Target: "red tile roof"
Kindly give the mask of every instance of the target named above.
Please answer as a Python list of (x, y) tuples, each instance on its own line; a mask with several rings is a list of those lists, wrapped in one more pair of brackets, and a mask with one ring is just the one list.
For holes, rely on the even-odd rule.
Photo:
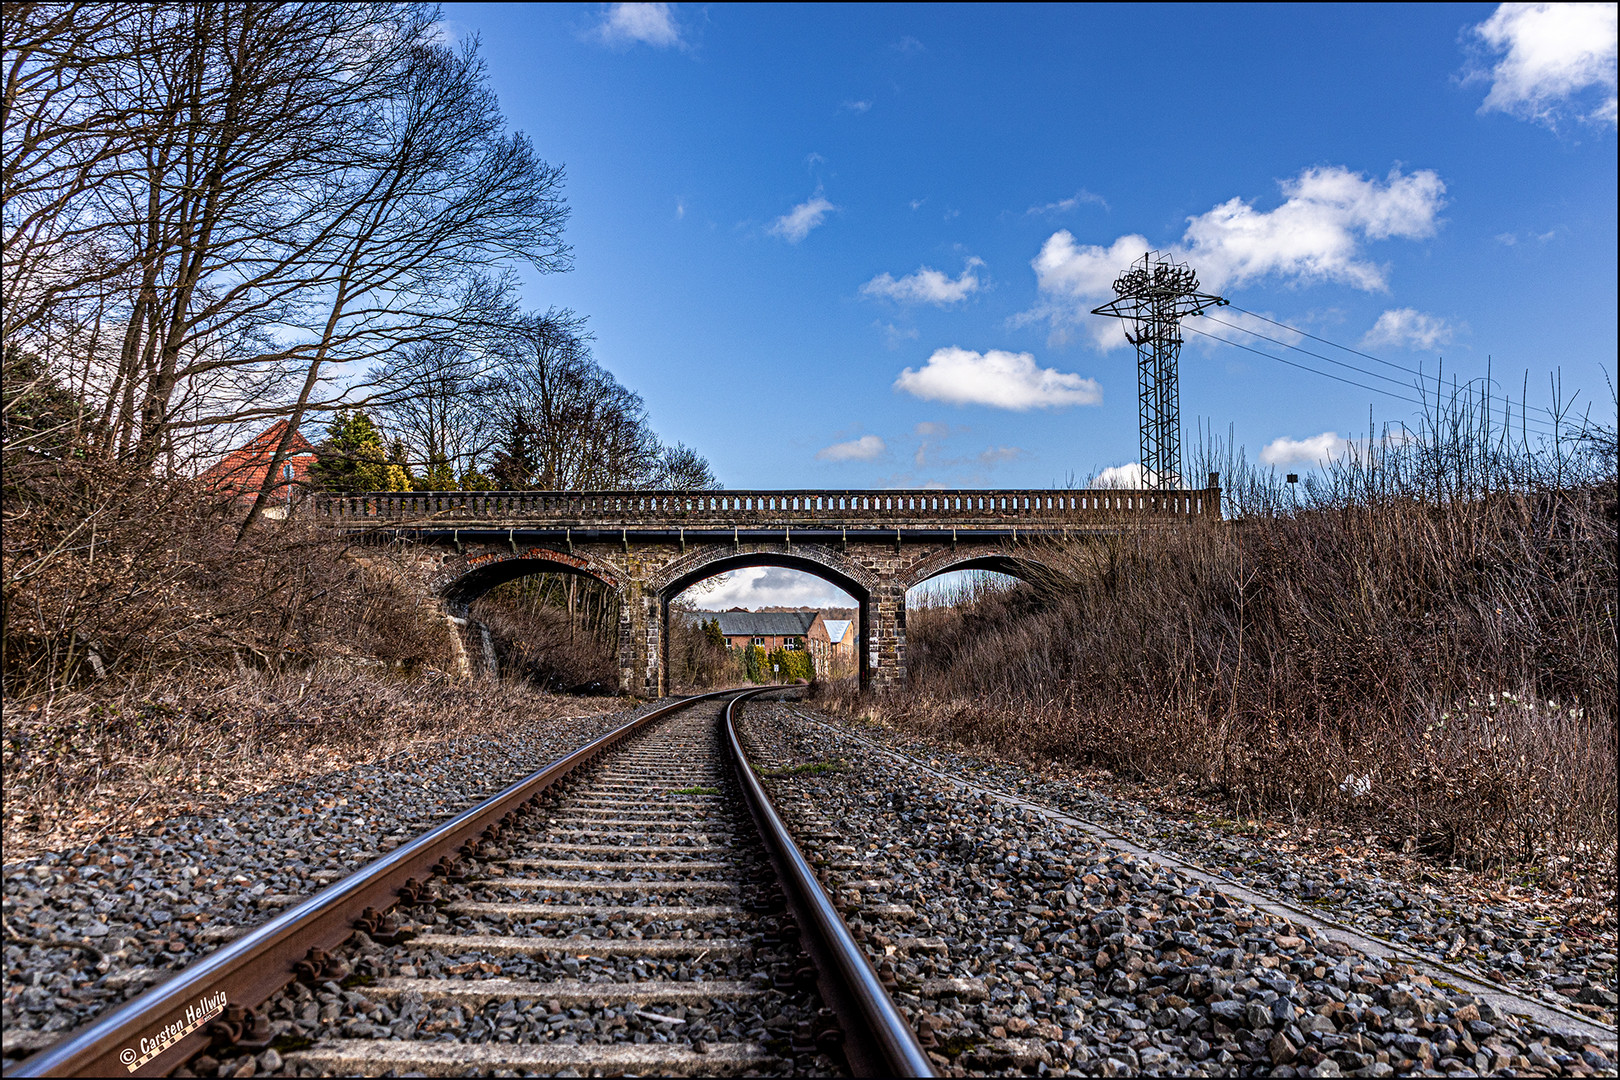
[[(288, 422), (282, 419), (243, 446), (226, 454), (222, 460), (202, 474), (200, 481), (222, 493), (233, 492), (240, 498), (252, 498), (263, 485), (270, 462), (286, 430)], [(307, 482), (309, 470), (316, 460), (313, 446), (300, 434), (295, 431), (288, 449), (289, 455), (284, 464), (291, 464), (293, 483)]]

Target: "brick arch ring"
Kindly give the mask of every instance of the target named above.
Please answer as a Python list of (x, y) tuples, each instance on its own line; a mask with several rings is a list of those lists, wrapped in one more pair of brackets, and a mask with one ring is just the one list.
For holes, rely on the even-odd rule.
[(623, 570), (600, 558), (586, 557), (542, 547), (528, 547), (515, 552), (499, 551), (476, 555), (457, 556), (448, 560), (431, 576), (430, 587), (434, 593), (452, 606), (464, 607), (498, 585), (529, 574), (552, 572), (574, 573), (592, 578), (616, 590), (620, 589), (627, 576)]
[(948, 572), (976, 569), (987, 570), (1030, 581), (1030, 567), (1045, 567), (1043, 560), (1023, 553), (1016, 553), (1004, 548), (984, 549), (965, 551), (950, 549), (933, 552), (925, 555), (900, 572), (900, 577), (908, 590), (932, 578)]
[(733, 545), (721, 544), (701, 548), (677, 559), (648, 578), (648, 590), (669, 601), (696, 582), (732, 570), (763, 566), (794, 569), (819, 577), (837, 586), (863, 602), (871, 598), (879, 588), (880, 580), (876, 574), (829, 546), (818, 544), (754, 544), (749, 551), (738, 551)]

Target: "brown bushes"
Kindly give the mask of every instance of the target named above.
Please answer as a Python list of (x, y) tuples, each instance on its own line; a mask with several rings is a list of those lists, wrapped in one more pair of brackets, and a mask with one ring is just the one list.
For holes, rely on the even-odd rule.
[(403, 680), (380, 665), (340, 661), (282, 674), (190, 671), (182, 679), (156, 679), (115, 689), (110, 684), (7, 703), (3, 764), (5, 791), (4, 837), (8, 857), (76, 842), (110, 831), (123, 833), (180, 813), (196, 813), (293, 780), (378, 761), (403, 752), (423, 753), (425, 747), (474, 734), (494, 737), (562, 714), (580, 715), (578, 699), (544, 697), (515, 686), (485, 685), (468, 694), (466, 684), (432, 676)]
[(672, 611), (668, 623), (668, 680), (671, 688), (705, 690), (735, 685), (742, 685), (746, 682), (740, 652), (729, 649), (716, 623), (703, 621), (708, 614), (700, 611), (694, 615)]
[[(593, 582), (585, 587), (583, 596), (576, 595), (573, 613), (544, 587), (559, 575), (540, 575), (502, 585), (474, 603), (469, 610), (469, 637), (477, 633), (473, 623), (483, 623), (491, 633), (500, 673), (547, 690), (597, 694), (616, 694), (619, 679), (616, 643), (607, 628), (617, 629), (617, 605), (609, 591)], [(468, 646), (476, 650), (478, 642), (470, 641)]]
[(113, 467), (58, 460), (43, 461), (7, 452), (3, 552), (4, 594), (0, 617), (6, 695), (28, 695), (109, 677), (119, 683), (153, 674), (243, 666), (276, 671), (336, 655), (372, 658), (403, 668), (448, 667), (451, 645), (447, 629), (414, 592), (399, 583), (382, 549), (362, 549), (299, 522), (269, 522), (235, 543), (236, 511), (191, 483), (121, 474)]
[[(1296, 511), (1247, 514), (1219, 526), (1144, 533), (1049, 548), (1040, 554), (1050, 574), (964, 605), (914, 611), (908, 621), (909, 693), (880, 705), (905, 723), (1010, 750), (1087, 762), (1147, 777), (1192, 777), (1250, 813), (1313, 812), (1381, 828), (1394, 843), (1473, 863), (1530, 861), (1557, 852), (1612, 860), (1616, 839), (1617, 751), (1616, 504), (1613, 458), (1587, 458), (1573, 488), (1538, 483), (1533, 455), (1510, 459), (1523, 473), (1434, 499), (1396, 471), (1422, 465), (1416, 443), (1404, 461), (1382, 460), (1395, 480), (1371, 476), (1366, 463), (1343, 466)], [(1240, 475), (1252, 496), (1259, 481)]]

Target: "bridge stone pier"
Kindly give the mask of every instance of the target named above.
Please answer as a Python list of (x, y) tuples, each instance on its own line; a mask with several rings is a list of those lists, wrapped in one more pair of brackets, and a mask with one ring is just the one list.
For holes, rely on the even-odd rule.
[(421, 583), (456, 616), (487, 590), (530, 573), (565, 572), (594, 577), (619, 595), (619, 691), (651, 698), (665, 694), (670, 603), (689, 587), (718, 573), (758, 566), (784, 567), (818, 575), (857, 600), (860, 685), (880, 689), (904, 683), (906, 591), (950, 570), (985, 569), (1026, 577), (1040, 564), (1043, 542), (1220, 519), (1218, 476), (1212, 473), (1207, 489), (1158, 492), (1127, 490), (1022, 490), (451, 492), (336, 494), (315, 496), (307, 504), (317, 519), (345, 531), (402, 546)]

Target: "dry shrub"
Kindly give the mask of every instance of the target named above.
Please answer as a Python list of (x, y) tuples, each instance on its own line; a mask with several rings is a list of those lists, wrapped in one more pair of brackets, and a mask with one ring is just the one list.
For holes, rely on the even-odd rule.
[(3, 549), (4, 594), (0, 620), (6, 694), (24, 696), (107, 677), (122, 682), (159, 673), (247, 666), (272, 671), (301, 667), (332, 654), (372, 658), (405, 668), (449, 666), (452, 646), (443, 618), (433, 617), (426, 598), (402, 582), (382, 548), (360, 548), (300, 520), (264, 523), (237, 542), (240, 511), (189, 481), (147, 478), (109, 466), (39, 459), (7, 449)]
[[(472, 604), (469, 611), (469, 636), (479, 633), (474, 624), (481, 623), (489, 629), (500, 673), (546, 690), (590, 694), (616, 694), (619, 678), (616, 650), (601, 629), (579, 613), (571, 614), (566, 608), (516, 599), (508, 586), (493, 591)], [(468, 644), (476, 650), (477, 641)]]
[(184, 679), (154, 678), (110, 692), (106, 682), (87, 690), (8, 701), (3, 759), (6, 848), (10, 856), (75, 843), (107, 831), (125, 832), (183, 813), (197, 813), (297, 779), (382, 760), (473, 733), (493, 738), (518, 726), (582, 711), (578, 700), (543, 697), (518, 686), (482, 685), (476, 694), (440, 676), (403, 679), (379, 665), (328, 660), (302, 672), (267, 673), (191, 672)]
[(1051, 573), (1011, 590), (987, 592), (965, 604), (915, 612), (908, 618), (908, 691), (878, 704), (899, 721), (947, 736), (1153, 778), (1192, 778), (1248, 813), (1307, 813), (1379, 828), (1393, 843), (1471, 865), (1529, 862), (1564, 853), (1601, 864), (1614, 858), (1620, 718), (1616, 624), (1616, 500), (1613, 456), (1605, 453), (1552, 461), (1532, 453), (1505, 454), (1470, 476), (1479, 448), (1411, 440), (1374, 462), (1347, 462), (1297, 506), (1285, 491), (1268, 505), (1254, 498), (1266, 479), (1237, 471), (1250, 504), (1238, 520), (1051, 546), (1039, 554)]
[(705, 619), (711, 617), (706, 611), (690, 615), (672, 611), (668, 623), (668, 679), (671, 689), (706, 690), (744, 684), (745, 680), (740, 655), (727, 647), (723, 638), (706, 630)]

